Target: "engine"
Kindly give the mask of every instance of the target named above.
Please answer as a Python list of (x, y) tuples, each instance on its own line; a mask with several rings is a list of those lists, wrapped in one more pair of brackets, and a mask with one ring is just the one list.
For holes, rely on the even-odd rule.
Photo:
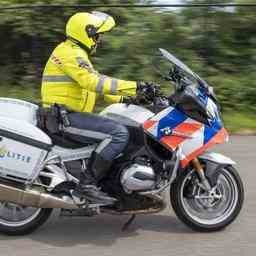
[(123, 188), (126, 193), (131, 193), (135, 191), (145, 191), (154, 189), (156, 184), (156, 177), (155, 173), (153, 169), (150, 165), (148, 165), (141, 163), (133, 163), (133, 164), (123, 170), (121, 174), (121, 183)]

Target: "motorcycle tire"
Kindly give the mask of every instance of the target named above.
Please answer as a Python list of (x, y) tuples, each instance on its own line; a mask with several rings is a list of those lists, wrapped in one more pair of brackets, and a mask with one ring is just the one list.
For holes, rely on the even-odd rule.
[(20, 222), (21, 223), (10, 222), (4, 221), (0, 219), (0, 233), (11, 236), (17, 236), (26, 235), (31, 233), (37, 229), (47, 221), (51, 214), (53, 209), (43, 209), (41, 208), (36, 211), (36, 215), (34, 215), (34, 218), (30, 218), (28, 221)]
[[(225, 209), (225, 203), (222, 202), (222, 207), (224, 207), (222, 215), (216, 209), (221, 206), (221, 202), (213, 202), (212, 212), (204, 209), (204, 207), (200, 208), (200, 202), (203, 204), (205, 199), (196, 199), (196, 196), (192, 195), (188, 195), (188, 191), (192, 191), (191, 186), (195, 186), (191, 182), (192, 177), (197, 175), (193, 170), (186, 170), (179, 176), (170, 189), (170, 194), (171, 204), (178, 218), (189, 227), (196, 231), (203, 232), (211, 232), (221, 230), (223, 229), (235, 220), (239, 213), (242, 207), (244, 199), (244, 188), (239, 174), (233, 166), (228, 165), (220, 169), (218, 179), (222, 185), (222, 190), (226, 188), (225, 195), (226, 196), (221, 198), (221, 193), (217, 196), (224, 201), (229, 194), (230, 198), (229, 203), (227, 199), (226, 205), (230, 204), (230, 206)], [(219, 190), (221, 191), (221, 185), (217, 185), (216, 187), (220, 186)], [(216, 215), (214, 219), (214, 211), (216, 211)], [(209, 199), (208, 199), (207, 203), (209, 207)], [(188, 177), (191, 177), (189, 181)]]

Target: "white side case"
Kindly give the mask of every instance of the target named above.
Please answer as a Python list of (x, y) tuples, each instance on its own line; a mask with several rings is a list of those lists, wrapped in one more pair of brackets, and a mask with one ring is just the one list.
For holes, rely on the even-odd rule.
[(34, 125), (36, 125), (37, 122), (36, 117), (36, 112), (38, 108), (39, 107), (35, 104), (21, 100), (17, 99), (7, 98), (0, 97), (0, 116), (28, 122)]
[(26, 105), (26, 102), (17, 100), (11, 101), (7, 101), (0, 99), (0, 109), (1, 107), (0, 116), (0, 176), (11, 179), (22, 181), (34, 180), (38, 175), (40, 171), (40, 167), (52, 146), (52, 141), (45, 133), (35, 126), (36, 122), (35, 116), (36, 110), (36, 105)]

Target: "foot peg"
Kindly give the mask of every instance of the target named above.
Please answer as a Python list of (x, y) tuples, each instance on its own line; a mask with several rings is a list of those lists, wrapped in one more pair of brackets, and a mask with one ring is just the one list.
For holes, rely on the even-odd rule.
[(77, 205), (85, 206), (86, 207), (90, 207), (90, 206), (95, 204), (96, 205), (104, 206), (108, 205), (112, 205), (117, 201), (116, 199), (109, 196), (105, 193), (101, 191), (100, 190), (100, 189), (94, 186), (87, 187), (82, 189), (80, 188), (76, 189), (71, 192), (73, 199)]
[(75, 204), (79, 206), (86, 205), (88, 205), (89, 202), (85, 199), (86, 198), (77, 193), (76, 192), (75, 190), (71, 190), (70, 192), (73, 200), (74, 200)]

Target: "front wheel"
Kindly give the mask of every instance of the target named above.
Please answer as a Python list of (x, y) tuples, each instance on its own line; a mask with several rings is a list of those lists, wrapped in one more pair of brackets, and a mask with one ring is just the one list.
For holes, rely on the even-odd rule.
[(236, 219), (242, 207), (244, 198), (244, 191), (242, 182), (240, 176), (233, 166), (225, 166), (217, 171), (219, 172), (217, 183), (210, 193), (204, 190), (202, 186), (200, 186), (196, 172), (193, 170), (184, 171), (177, 180), (171, 187), (170, 193), (171, 197), (171, 203), (174, 210), (179, 219), (191, 228), (197, 231), (210, 232), (220, 230), (224, 228)]

